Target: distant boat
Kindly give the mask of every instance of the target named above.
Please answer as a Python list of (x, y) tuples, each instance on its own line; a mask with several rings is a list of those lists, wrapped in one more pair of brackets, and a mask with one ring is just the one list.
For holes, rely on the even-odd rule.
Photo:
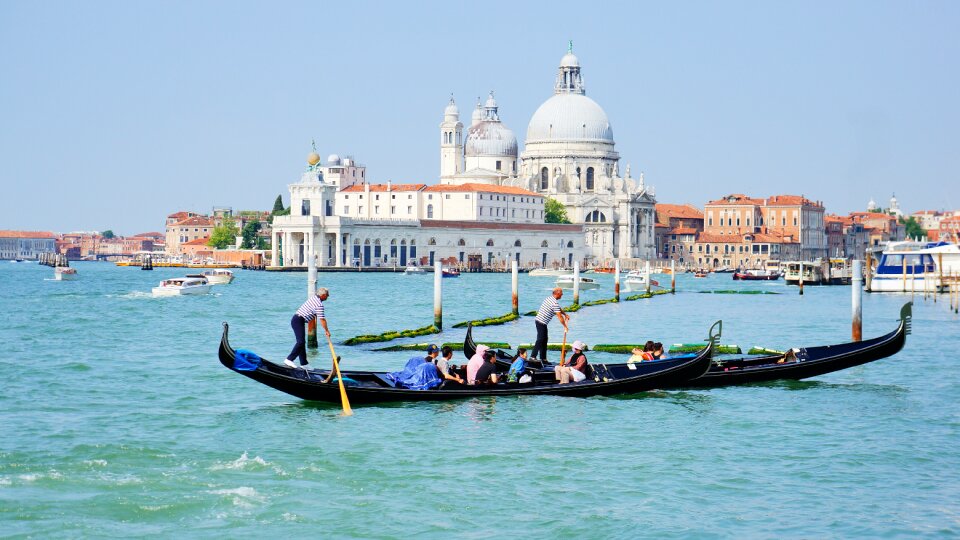
[(169, 279), (161, 281), (159, 286), (152, 289), (153, 296), (157, 297), (187, 295), (208, 294), (212, 286), (205, 278), (199, 277), (182, 277)]
[(56, 267), (54, 270), (54, 279), (59, 281), (70, 280), (76, 280), (78, 276), (76, 269), (68, 267)]
[[(556, 286), (562, 289), (574, 289), (574, 275), (559, 276), (555, 283)], [(597, 289), (601, 286), (597, 281), (591, 278), (584, 277), (580, 277), (580, 290), (590, 290)]]
[(229, 284), (233, 281), (235, 277), (232, 271), (224, 269), (215, 269), (206, 271), (200, 274), (188, 274), (187, 277), (196, 277), (205, 279), (212, 285)]
[(935, 243), (908, 242), (890, 243), (881, 255), (878, 266), (873, 270), (870, 288), (872, 292), (903, 292), (933, 290), (943, 290), (947, 281), (960, 270), (960, 246), (943, 242)]
[(408, 275), (412, 275), (425, 274), (426, 272), (422, 267), (414, 266), (409, 266), (404, 270), (404, 274)]
[(442, 278), (456, 278), (460, 277), (460, 271), (456, 269), (452, 268), (448, 269), (443, 267), (442, 272)]
[(644, 270), (632, 270), (626, 275), (625, 282), (630, 289), (646, 288), (648, 280), (649, 280), (651, 286), (659, 286), (659, 282), (655, 280), (651, 280)]
[(534, 277), (551, 277), (569, 275), (573, 275), (573, 269), (557, 268), (536, 268), (528, 272), (528, 275)]
[(780, 276), (780, 272), (773, 270), (765, 270), (752, 269), (748, 270), (744, 270), (735, 272), (732, 277), (733, 280), (778, 280)]

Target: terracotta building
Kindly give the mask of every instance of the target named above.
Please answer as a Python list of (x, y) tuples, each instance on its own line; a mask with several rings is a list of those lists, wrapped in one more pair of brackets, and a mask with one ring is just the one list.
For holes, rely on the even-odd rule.
[(704, 228), (704, 214), (698, 209), (691, 205), (656, 204), (655, 208), (656, 248), (658, 258), (676, 261), (683, 266), (692, 266), (691, 258), (698, 233), (702, 232)]

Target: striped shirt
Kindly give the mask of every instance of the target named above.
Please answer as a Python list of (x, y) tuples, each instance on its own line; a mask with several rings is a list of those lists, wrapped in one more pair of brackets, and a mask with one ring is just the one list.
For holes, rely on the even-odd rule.
[(549, 296), (543, 302), (536, 316), (536, 321), (546, 325), (551, 321), (555, 314), (560, 312), (561, 308), (556, 298)]
[(317, 317), (320, 319), (325, 319), (324, 307), (321, 299), (317, 296), (312, 296), (311, 298), (302, 304), (296, 312), (296, 314), (302, 317), (306, 321), (310, 321)]

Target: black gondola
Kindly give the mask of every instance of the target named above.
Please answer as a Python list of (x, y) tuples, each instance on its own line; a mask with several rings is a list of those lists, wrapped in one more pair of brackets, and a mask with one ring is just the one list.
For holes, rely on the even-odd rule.
[[(902, 349), (912, 326), (912, 302), (908, 302), (901, 308), (899, 325), (897, 329), (883, 336), (858, 342), (793, 349), (782, 354), (748, 357), (715, 359), (706, 373), (699, 377), (670, 387), (681, 388), (702, 388), (782, 380), (799, 380), (817, 376), (864, 364), (894, 355)], [(472, 335), (472, 328), (468, 328), (464, 344), (464, 353), (472, 355), (476, 348)], [(513, 358), (509, 353), (497, 350), (497, 356), (504, 363)], [(623, 364), (606, 364), (610, 366)]]
[[(351, 403), (370, 403), (392, 401), (429, 401), (459, 399), (471, 397), (523, 395), (548, 395), (583, 397), (641, 392), (663, 387), (679, 385), (706, 372), (710, 365), (711, 353), (720, 335), (712, 332), (719, 325), (719, 321), (711, 329), (708, 346), (696, 355), (657, 362), (629, 365), (591, 364), (593, 377), (577, 383), (559, 384), (555, 381), (553, 372), (542, 371), (536, 372), (529, 383), (503, 383), (492, 385), (464, 385), (448, 380), (437, 389), (415, 390), (394, 387), (384, 372), (356, 371), (341, 371), (345, 381), (350, 381), (345, 390)], [(339, 388), (335, 379), (327, 382), (329, 370), (307, 370), (279, 365), (258, 357), (256, 364), (243, 366), (228, 340), (228, 326), (225, 322), (219, 349), (220, 362), (226, 367), (261, 383), (305, 400), (341, 403)]]

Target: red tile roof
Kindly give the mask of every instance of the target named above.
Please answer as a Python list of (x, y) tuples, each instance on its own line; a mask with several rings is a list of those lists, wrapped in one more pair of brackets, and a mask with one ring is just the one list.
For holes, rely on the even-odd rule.
[(45, 239), (54, 239), (56, 235), (50, 232), (28, 231), (0, 230), (0, 238), (22, 238)]
[[(743, 194), (731, 194), (719, 199), (708, 202), (707, 205), (729, 205), (733, 204), (738, 205), (762, 205), (764, 201), (763, 199), (750, 198)], [(731, 202), (730, 198), (735, 199)]]
[(210, 227), (214, 225), (213, 221), (208, 218), (200, 216), (189, 218), (178, 222), (173, 225), (176, 226), (201, 226)]
[(801, 205), (806, 206), (813, 206), (818, 207), (822, 206), (820, 203), (812, 201), (801, 196), (791, 195), (775, 195), (767, 198), (767, 204), (774, 206), (797, 206)]
[(168, 219), (175, 219), (179, 221), (187, 218), (194, 213), (190, 212), (180, 211), (167, 216)]
[(543, 196), (519, 187), (472, 183), (467, 183), (458, 185), (448, 184), (442, 184), (432, 185), (426, 188), (425, 191), (432, 192), (479, 192), (505, 194), (542, 197)]
[(181, 246), (189, 246), (202, 245), (206, 245), (210, 238), (211, 237), (203, 237), (181, 244)]
[(672, 234), (695, 234), (698, 232), (697, 229), (689, 227), (676, 227), (669, 232)]
[(689, 204), (680, 205), (668, 204), (656, 204), (656, 213), (675, 218), (703, 219), (703, 213), (695, 207)]
[[(365, 192), (368, 186), (370, 192), (387, 192), (388, 184), (355, 184), (340, 191), (349, 193), (356, 192)], [(423, 190), (426, 186), (426, 184), (390, 184), (390, 192), (401, 192), (418, 191)]]

